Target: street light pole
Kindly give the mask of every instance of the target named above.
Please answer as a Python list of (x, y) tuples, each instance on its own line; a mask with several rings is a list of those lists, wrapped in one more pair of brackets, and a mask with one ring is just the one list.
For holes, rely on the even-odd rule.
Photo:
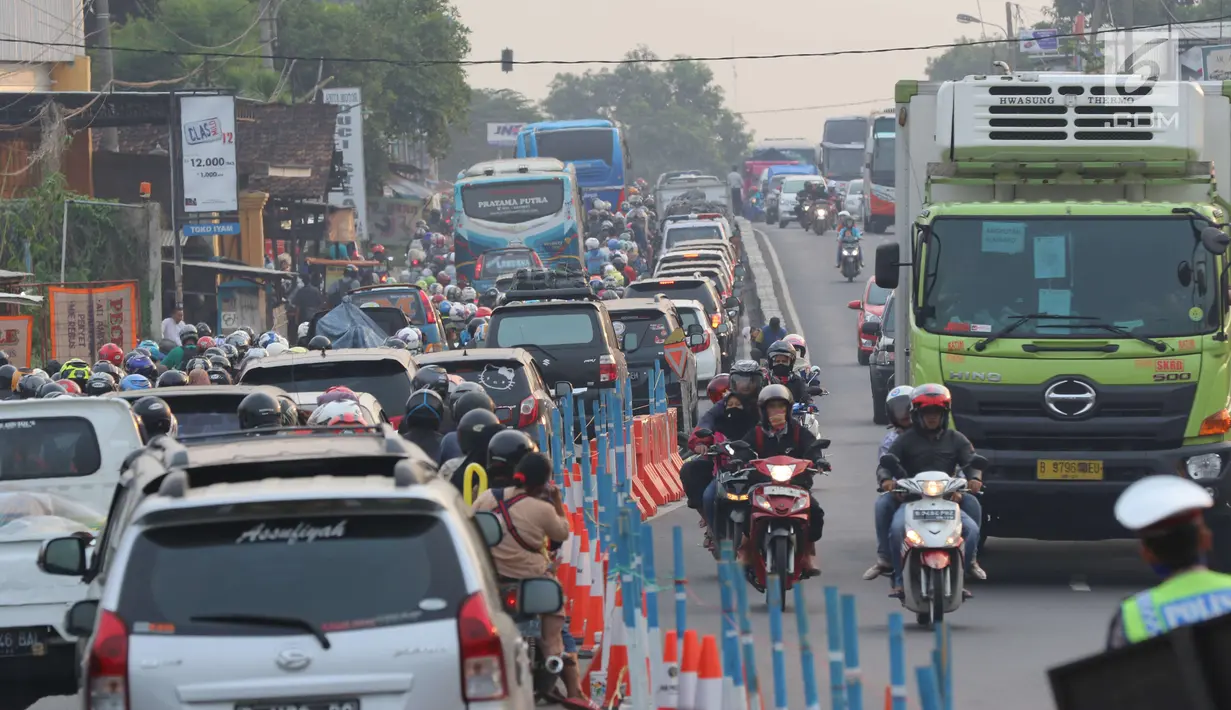
[(1006, 20), (1006, 37), (1011, 43), (1012, 70), (1016, 71), (1019, 63), (1020, 47), (1020, 43), (1016, 35), (1013, 30), (1013, 15), (1014, 3), (1010, 0), (1005, 2)]

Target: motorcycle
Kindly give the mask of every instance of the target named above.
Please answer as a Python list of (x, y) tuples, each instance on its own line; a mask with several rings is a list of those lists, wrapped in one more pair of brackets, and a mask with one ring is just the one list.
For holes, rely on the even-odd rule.
[(541, 616), (521, 610), (520, 598), (526, 582), (539, 580), (514, 580), (501, 576), (500, 592), (505, 609), (512, 617), (525, 644), (529, 661), (531, 685), (535, 700), (552, 703), (556, 706), (566, 708), (591, 708), (589, 704), (567, 698), (567, 689), (561, 675), (565, 667), (564, 659), (559, 656), (545, 656), (543, 652)]
[(793, 404), (792, 414), (802, 429), (807, 431), (815, 438), (820, 439), (820, 430), (819, 421), (816, 415), (819, 410), (814, 404), (801, 402)]
[[(963, 602), (965, 560), (960, 505), (950, 497), (966, 492), (967, 482), (964, 477), (955, 477), (941, 471), (926, 471), (909, 478), (898, 478), (893, 493), (905, 496), (905, 538), (902, 551), (903, 606), (916, 614), (917, 624), (930, 626), (943, 620), (944, 616), (957, 610)], [(900, 461), (890, 453), (880, 459), (881, 466), (890, 469), (900, 468)], [(986, 459), (976, 455), (973, 466), (980, 469), (986, 465)]]
[[(761, 593), (766, 593), (768, 576), (778, 576), (782, 606), (786, 606), (788, 592), (801, 578), (805, 546), (809, 537), (810, 485), (799, 479), (830, 469), (822, 456), (816, 462), (784, 455), (751, 461), (752, 468), (770, 481), (753, 485), (749, 491), (752, 514), (747, 532), (757, 553), (745, 568), (747, 581)], [(805, 453), (809, 455), (827, 448), (830, 442), (820, 438)]]
[(860, 259), (861, 261), (861, 248), (857, 242), (843, 243), (841, 247), (841, 274), (850, 282), (860, 274), (861, 270)]
[(821, 236), (827, 231), (830, 220), (830, 215), (833, 214), (830, 206), (824, 202), (817, 202), (810, 207), (814, 214), (811, 224), (811, 228), (817, 236)]
[(797, 217), (799, 221), (801, 228), (807, 231), (815, 221), (817, 216), (817, 203), (810, 201), (805, 201), (798, 204), (796, 208)]
[[(712, 531), (716, 543), (729, 540), (735, 549), (739, 547), (745, 535), (749, 509), (749, 493), (751, 488), (750, 471), (739, 456), (750, 448), (745, 441), (725, 441), (710, 448), (716, 462), (716, 476), (715, 525), (717, 529)], [(719, 547), (715, 544), (714, 555), (719, 556)]]

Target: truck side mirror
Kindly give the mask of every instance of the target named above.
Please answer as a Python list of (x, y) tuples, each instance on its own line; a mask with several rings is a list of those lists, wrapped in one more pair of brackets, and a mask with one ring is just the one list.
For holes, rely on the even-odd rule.
[(1207, 226), (1200, 231), (1200, 238), (1205, 249), (1212, 254), (1219, 255), (1226, 253), (1229, 244), (1231, 244), (1231, 238), (1222, 230), (1216, 227), (1211, 226)]
[(879, 245), (876, 250), (874, 278), (878, 287), (886, 289), (895, 289), (899, 283), (900, 253), (900, 245), (894, 242)]

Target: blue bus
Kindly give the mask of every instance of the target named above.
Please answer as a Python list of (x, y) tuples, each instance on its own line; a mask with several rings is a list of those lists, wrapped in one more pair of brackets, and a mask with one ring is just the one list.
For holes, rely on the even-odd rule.
[(584, 197), (593, 196), (608, 202), (617, 208), (625, 199), (625, 170), (632, 170), (632, 160), (628, 145), (621, 132), (610, 120), (587, 119), (533, 123), (522, 127), (517, 137), (516, 157), (550, 157), (558, 159), (573, 166)]
[(477, 164), (459, 174), (455, 186), (454, 248), (457, 276), (462, 285), (470, 285), (481, 291), (494, 285), (499, 276), (513, 273), (520, 268), (539, 267), (583, 270), (582, 228), (585, 212), (573, 167), (554, 159), (526, 158), (489, 161)]

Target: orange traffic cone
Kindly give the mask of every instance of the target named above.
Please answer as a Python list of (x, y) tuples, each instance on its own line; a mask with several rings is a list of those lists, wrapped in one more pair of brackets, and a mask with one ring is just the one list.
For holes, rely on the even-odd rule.
[(711, 635), (706, 635), (703, 640), (700, 656), (700, 666), (698, 675), (695, 706), (696, 710), (704, 710), (723, 707), (723, 677), (719, 653), (715, 637)]
[(673, 630), (668, 630), (665, 635), (661, 678), (660, 683), (656, 689), (656, 705), (659, 710), (676, 710), (679, 706), (679, 674), (677, 633)]
[(588, 603), (584, 638), (581, 644), (588, 650), (594, 650), (600, 642), (604, 628), (604, 605), (606, 580), (601, 549), (598, 539), (592, 542), (593, 553), (590, 578), (590, 599)]
[(566, 605), (565, 614), (573, 613), (568, 606), (573, 598), (577, 579), (577, 570), (576, 566), (579, 554), (579, 538), (576, 525), (576, 516), (566, 512), (566, 516), (569, 520), (570, 534), (569, 538), (560, 549), (560, 561), (557, 571), (557, 579), (561, 586)]
[(700, 646), (696, 631), (690, 629), (685, 631), (680, 672), (678, 702), (679, 710), (696, 710), (696, 696), (700, 658)]
[(629, 656), (627, 642), (627, 631), (623, 622), (623, 606), (622, 589), (617, 588), (611, 630), (606, 636), (604, 654), (606, 662), (606, 671), (609, 681), (606, 695), (603, 701), (605, 706), (629, 696), (628, 690)]
[(569, 630), (571, 635), (581, 644), (585, 638), (585, 625), (587, 620), (590, 603), (590, 589), (592, 582), (591, 576), (590, 547), (588, 533), (584, 525), (583, 514), (579, 511), (574, 514), (578, 522), (577, 535), (579, 542), (574, 584), (569, 615), (570, 626)]

